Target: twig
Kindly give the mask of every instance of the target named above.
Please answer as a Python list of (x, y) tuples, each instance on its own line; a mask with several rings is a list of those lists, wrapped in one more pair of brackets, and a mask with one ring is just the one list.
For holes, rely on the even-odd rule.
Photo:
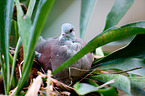
[(90, 68), (94, 68), (100, 66), (102, 64), (98, 64), (93, 66)]
[(90, 75), (98, 69), (101, 67), (99, 67), (97, 68), (88, 74), (83, 78), (78, 82), (80, 82)]
[(116, 72), (112, 73), (113, 74), (117, 74), (124, 73), (138, 69), (144, 68), (141, 66), (139, 67), (133, 68), (128, 70)]
[(46, 92), (47, 96), (50, 96), (51, 91), (50, 88), (50, 83), (51, 75), (51, 71), (49, 69), (47, 72), (47, 87)]
[(69, 77), (71, 81), (72, 82), (68, 85), (71, 86), (73, 84), (71, 76), (71, 71), (69, 66)]

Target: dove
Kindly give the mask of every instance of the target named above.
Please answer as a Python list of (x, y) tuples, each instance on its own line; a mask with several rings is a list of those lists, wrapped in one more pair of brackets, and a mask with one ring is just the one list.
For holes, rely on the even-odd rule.
[[(86, 41), (85, 43), (82, 39), (76, 37), (75, 34), (74, 26), (72, 24), (68, 23), (64, 23), (61, 27), (61, 34), (59, 37), (53, 38), (44, 39), (42, 38), (44, 37), (40, 36), (38, 41), (36, 45), (35, 52), (35, 56), (38, 62), (42, 65), (45, 72), (47, 72), (48, 69), (53, 71), (62, 64), (70, 58), (75, 54), (82, 48), (86, 45)], [(60, 72), (54, 75), (57, 79), (64, 83), (69, 84), (74, 81), (80, 78), (84, 75), (90, 70), (93, 60), (93, 54), (91, 53), (89, 53), (87, 54), (75, 63), (71, 65), (71, 66), (64, 69)]]

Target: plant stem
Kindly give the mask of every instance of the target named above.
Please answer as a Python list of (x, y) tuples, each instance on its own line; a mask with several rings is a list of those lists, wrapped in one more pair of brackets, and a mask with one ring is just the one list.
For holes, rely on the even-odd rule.
[(16, 47), (13, 60), (12, 66), (11, 77), (10, 82), (10, 86), (11, 86), (14, 74), (15, 70), (16, 61), (18, 54), (19, 48), (20, 50), (21, 42), (22, 42), (20, 37), (19, 37)]

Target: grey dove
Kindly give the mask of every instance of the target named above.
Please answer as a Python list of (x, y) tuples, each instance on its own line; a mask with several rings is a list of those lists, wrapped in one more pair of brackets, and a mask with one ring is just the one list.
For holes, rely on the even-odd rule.
[[(76, 38), (75, 34), (74, 27), (72, 24), (66, 23), (61, 26), (61, 34), (60, 36), (56, 38), (52, 38), (44, 39), (41, 37), (39, 37), (39, 39), (36, 45), (36, 47), (35, 51), (36, 55), (35, 56), (37, 60), (43, 67), (46, 72), (49, 69), (53, 71), (64, 62), (70, 58), (75, 54), (83, 47), (87, 44), (81, 39), (80, 38)], [(57, 79), (64, 83), (69, 84), (72, 82), (70, 81), (74, 81), (78, 79), (82, 76), (86, 74), (91, 67), (91, 65), (93, 61), (93, 54), (91, 53), (89, 53), (87, 54), (75, 63), (69, 67), (54, 75)]]

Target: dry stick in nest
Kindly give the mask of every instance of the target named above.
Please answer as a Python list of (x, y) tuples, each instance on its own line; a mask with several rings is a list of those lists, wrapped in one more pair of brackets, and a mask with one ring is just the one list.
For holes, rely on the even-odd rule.
[[(47, 75), (44, 74), (38, 71), (37, 73), (40, 75), (41, 75), (42, 79), (43, 78), (49, 77), (47, 79), (47, 87), (45, 88), (40, 87), (42, 88), (40, 89), (46, 90), (47, 95), (53, 96), (54, 95), (60, 94), (67, 95), (71, 93), (68, 91), (72, 90), (70, 89), (75, 90), (71, 87), (70, 87), (67, 85), (53, 78), (50, 77), (52, 76), (51, 73), (50, 69), (47, 73)], [(56, 90), (55, 89), (54, 85), (58, 86), (57, 87), (65, 89), (67, 91), (59, 92)], [(54, 91), (50, 88), (52, 88), (56, 91)], [(51, 85), (52, 85), (52, 86), (51, 87)]]
[(88, 74), (83, 78), (78, 82), (80, 82), (90, 75), (98, 69), (101, 67), (99, 67), (97, 68)]
[(139, 67), (133, 68), (128, 70), (116, 72), (112, 73), (113, 74), (117, 74), (124, 73), (138, 69), (144, 68), (141, 66)]
[(47, 96), (49, 96), (51, 92), (50, 88), (50, 84), (51, 80), (50, 82), (51, 76), (51, 71), (49, 69), (47, 72), (47, 88), (46, 92)]

